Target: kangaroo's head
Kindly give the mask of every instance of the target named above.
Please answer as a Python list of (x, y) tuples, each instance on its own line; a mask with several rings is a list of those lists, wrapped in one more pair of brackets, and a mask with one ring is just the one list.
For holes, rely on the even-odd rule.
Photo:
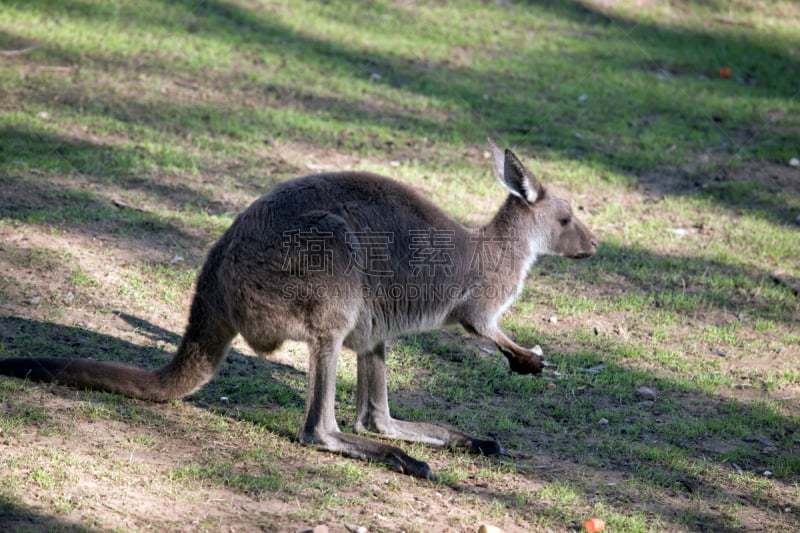
[(595, 254), (598, 243), (591, 231), (575, 216), (569, 202), (551, 193), (529, 172), (511, 150), (501, 150), (488, 138), (493, 160), (495, 174), (499, 182), (513, 195), (519, 199), (526, 210), (522, 223), (528, 227), (514, 228), (530, 239), (536, 254), (555, 254), (577, 259), (588, 258)]

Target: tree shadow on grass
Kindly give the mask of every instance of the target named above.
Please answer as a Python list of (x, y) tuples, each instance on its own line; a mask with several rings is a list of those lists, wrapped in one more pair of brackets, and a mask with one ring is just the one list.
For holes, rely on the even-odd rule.
[(785, 326), (794, 326), (800, 323), (800, 302), (790, 287), (780, 283), (772, 272), (755, 267), (748, 268), (715, 257), (659, 254), (637, 245), (626, 246), (616, 242), (603, 242), (591, 261), (578, 265), (564, 259), (553, 257), (543, 257), (538, 266), (540, 272), (563, 275), (574, 273), (577, 278), (600, 291), (599, 297), (622, 300), (629, 299), (634, 307), (641, 306), (652, 311), (665, 311), (691, 319), (711, 318), (724, 315), (746, 320), (755, 319), (770, 320)]
[[(641, 369), (647, 366), (628, 362), (636, 344), (604, 338), (595, 341), (593, 348), (571, 353), (549, 353), (549, 359), (558, 365), (559, 379), (511, 375), (499, 363), (500, 357), (467, 351), (454, 360), (431, 355), (425, 340), (418, 337), (411, 343), (422, 348), (418, 368), (446, 367), (432, 376), (423, 374), (419, 387), (394, 394), (401, 411), (418, 420), (427, 420), (425, 413), (439, 413), (439, 419), (470, 433), (490, 431), (511, 453), (515, 470), (536, 485), (553, 484), (613, 511), (619, 502), (627, 509), (691, 531), (739, 531), (762, 522), (797, 523), (797, 518), (785, 511), (795, 507), (794, 496), (800, 475), (800, 417), (787, 414), (772, 402), (746, 401), (718, 395), (692, 379), (664, 376)], [(500, 501), (524, 516), (543, 516), (568, 522), (575, 517), (564, 516), (558, 506), (543, 504), (542, 498), (522, 486), (506, 492), (486, 488), (467, 480), (460, 489), (488, 501)], [(438, 392), (425, 398), (425, 409), (402, 410), (402, 403), (419, 404), (414, 398), (424, 390)], [(635, 391), (645, 385), (657, 393), (653, 401), (644, 399)]]
[[(8, 127), (0, 129), (0, 167), (6, 170), (0, 174), (0, 187), (4, 190), (0, 201), (0, 217), (7, 220), (38, 225), (56, 225), (62, 228), (69, 228), (93, 237), (101, 233), (130, 241), (131, 247), (143, 249), (145, 255), (156, 241), (167, 240), (171, 246), (178, 244), (183, 248), (204, 247), (206, 243), (177, 225), (167, 216), (131, 205), (112, 197), (95, 187), (116, 186), (129, 191), (154, 191), (163, 198), (180, 204), (190, 198), (201, 205), (212, 203), (211, 199), (188, 187), (160, 184), (136, 177), (137, 154), (117, 147), (101, 145), (43, 132)], [(66, 176), (80, 176), (74, 180), (62, 178)], [(61, 176), (54, 182), (54, 175)]]
[[(250, 41), (269, 47), (280, 43), (286, 54), (311, 65), (324, 65), (330, 61), (357, 80), (378, 69), (395, 88), (448, 101), (475, 119), (470, 130), (459, 122), (443, 128), (460, 142), (472, 142), (474, 128), (494, 132), (527, 146), (551, 148), (554, 157), (585, 161), (646, 181), (650, 188), (665, 184), (662, 194), (693, 194), (694, 172), (677, 171), (687, 183), (675, 189), (671, 180), (652, 180), (656, 168), (673, 173), (674, 157), (668, 154), (671, 144), (683, 144), (678, 137), (707, 138), (706, 147), (717, 153), (722, 166), (735, 165), (734, 158), (758, 145), (760, 156), (785, 165), (794, 146), (800, 145), (800, 135), (796, 129), (782, 132), (772, 131), (762, 115), (734, 115), (725, 105), (708, 98), (708, 93), (720, 98), (793, 99), (800, 89), (784, 76), (773, 78), (771, 72), (798, 71), (797, 64), (782, 48), (759, 41), (610, 17), (579, 2), (531, 2), (531, 6), (575, 22), (586, 31), (602, 30), (614, 57), (605, 57), (612, 71), (607, 82), (589, 75), (565, 68), (564, 59), (569, 53), (540, 56), (520, 49), (527, 71), (509, 73), (439, 64), (428, 73), (421, 72), (417, 63), (401, 56), (363, 51), (355, 47), (301, 34), (267, 20), (264, 15), (224, 2), (207, 2), (196, 14), (207, 17), (201, 31), (225, 41), (244, 31)], [(774, 223), (792, 223), (792, 211), (778, 202), (744, 200), (735, 193), (736, 186), (725, 183), (706, 189), (704, 194), (722, 206), (756, 212)], [(356, 122), (387, 120), (402, 129), (433, 135), (442, 130), (442, 123), (420, 121), (420, 117), (347, 112), (347, 102), (330, 100), (330, 107), (344, 106), (345, 116)], [(740, 66), (748, 81), (731, 87), (696, 78), (727, 57), (746, 57), (749, 64)], [(623, 94), (613, 89), (619, 74), (666, 70), (675, 83), (664, 88), (646, 84), (628, 87)], [(636, 110), (634, 116), (645, 118), (634, 125), (597, 123), (598, 112), (622, 105)], [(585, 128), (599, 137), (588, 141), (575, 134)], [(663, 145), (640, 144), (652, 133)], [(507, 86), (502, 98), (493, 96), (493, 86)], [(580, 94), (591, 94), (591, 104), (577, 104)], [(579, 51), (581, 65), (592, 52)], [(605, 143), (622, 136), (626, 142)], [(574, 100), (573, 105), (565, 105), (564, 100)]]
[[(546, 470), (524, 475), (534, 480), (569, 484), (578, 494), (630, 501), (645, 501), (639, 506), (667, 523), (681, 523), (687, 513), (704, 525), (682, 524), (692, 530), (733, 531), (728, 514), (710, 512), (702, 518), (696, 500), (722, 506), (731, 499), (744, 508), (757, 507), (772, 516), (793, 503), (783, 499), (791, 486), (800, 480), (800, 423), (763, 402), (747, 403), (715, 396), (681, 380), (661, 377), (623, 364), (626, 347), (611, 342), (598, 345), (594, 350), (571, 354), (554, 354), (566, 378), (551, 389), (546, 380), (509, 374), (495, 358), (467, 356), (458, 362), (424, 353), (420, 356), (439, 369), (426, 383), (416, 383), (402, 390), (401, 398), (422, 394), (422, 390), (436, 390), (429, 422), (446, 421), (466, 431), (493, 431), (517, 457), (521, 472), (525, 472), (526, 457), (544, 457), (556, 467), (552, 475)], [(289, 428), (273, 411), (290, 411), (290, 418), (301, 416), (303, 401), (297, 386), (274, 380), (274, 374), (288, 373), (304, 379), (296, 369), (232, 355), (216, 378), (187, 402), (224, 416), (251, 421), (291, 441), (297, 428)], [(155, 348), (145, 348), (102, 334), (16, 317), (4, 317), (0, 319), (0, 342), (5, 356), (79, 355), (149, 366), (161, 363), (169, 355)], [(522, 516), (529, 516), (533, 507), (547, 514), (546, 505), (533, 494), (512, 494), (469, 485), (461, 488), (491, 502), (501, 502)], [(735, 464), (753, 478), (768, 468), (785, 490), (774, 493), (764, 488), (728, 493), (730, 483), (720, 485)], [(179, 336), (122, 312), (118, 315), (152, 340), (176, 343)], [(659, 391), (656, 403), (643, 406), (634, 390), (644, 383)], [(243, 408), (255, 403), (272, 417), (232, 409), (219, 400), (222, 394)], [(680, 500), (673, 509), (641, 495), (655, 491)], [(575, 371), (605, 362), (606, 368), (596, 376)], [(477, 430), (472, 415), (484, 412)], [(775, 447), (765, 454), (762, 448), (774, 440)], [(619, 481), (613, 488), (604, 483), (609, 477)], [(101, 394), (88, 397), (101, 402), (109, 396)], [(346, 385), (340, 398), (353, 396)], [(601, 416), (610, 421), (605, 426), (596, 424)]]
[(70, 522), (56, 516), (44, 514), (38, 510), (8, 499), (0, 494), (0, 525), (6, 532), (23, 532), (30, 533), (39, 531), (44, 532), (87, 533), (101, 530)]
[[(140, 13), (129, 22), (145, 29), (151, 25), (246, 49), (246, 54), (279, 50), (284, 59), (322, 73), (329, 70), (359, 82), (380, 71), (384, 82), (398, 90), (447, 102), (461, 113), (455, 120), (442, 120), (412, 112), (395, 112), (385, 106), (293, 86), (275, 86), (263, 81), (236, 82), (255, 93), (272, 93), (278, 100), (265, 100), (264, 111), (227, 106), (223, 114), (235, 116), (236, 129), (248, 136), (267, 135), (338, 145), (343, 127), (373, 125), (390, 138), (405, 131), (470, 144), (476, 140), (475, 130), (492, 132), (514, 144), (537, 149), (549, 158), (572, 160), (622, 174), (667, 194), (694, 194), (693, 183), (715, 177), (723, 180), (703, 193), (723, 207), (756, 213), (777, 224), (792, 224), (791, 210), (775, 202), (742, 199), (735, 184), (729, 184), (719, 167), (731, 167), (734, 175), (748, 172), (735, 169), (740, 155), (784, 165), (800, 138), (795, 129), (777, 131), (761, 111), (746, 112), (730, 103), (738, 100), (759, 102), (777, 98), (790, 101), (798, 92), (787, 76), (776, 78), (771, 73), (797, 71), (796, 63), (782, 48), (769, 41), (662, 25), (610, 16), (580, 2), (529, 2), (530, 8), (557, 18), (554, 26), (550, 17), (531, 30), (547, 35), (581, 32), (595, 47), (582, 44), (546, 54), (522, 47), (510, 61), (487, 67), (454, 65), (444, 61), (424, 67), (403, 55), (381, 52), (301, 33), (270, 19), (267, 13), (226, 2), (213, 0), (205, 2), (177, 2), (193, 19), (182, 25), (171, 19), (160, 20)], [(164, 116), (182, 131), (206, 132), (203, 116), (219, 117), (220, 137), (228, 135), (221, 112), (208, 105), (161, 102), (138, 103), (135, 96), (93, 94), (91, 100), (79, 100), (88, 112), (114, 116), (123, 121), (164, 129)], [(309, 116), (321, 119), (329, 131), (320, 137), (320, 131), (302, 124), (273, 124), (262, 133), (272, 107), (295, 106)], [(35, 10), (65, 9), (68, 16), (107, 22), (120, 15), (113, 10), (93, 10), (75, 1), (66, 9), (53, 2), (39, 1), (28, 4)], [(709, 67), (729, 58), (746, 58), (742, 83), (721, 83), (710, 78)], [(187, 68), (154, 58), (143, 67), (120, 57), (118, 68), (152, 68), (177, 75)], [(631, 112), (619, 116), (636, 118), (626, 125), (606, 111), (622, 106)], [(112, 66), (114, 55), (91, 59)], [(389, 8), (401, 20), (407, 19), (402, 8)], [(789, 190), (784, 198), (796, 203), (796, 194)], [(413, 32), (421, 22), (414, 19), (407, 31)], [(675, 179), (652, 179), (665, 173)], [(710, 164), (693, 162), (710, 156)]]
[[(199, 188), (188, 185), (159, 181), (157, 176), (142, 178), (141, 164), (148, 156), (140, 151), (107, 144), (101, 144), (67, 136), (44, 130), (20, 126), (0, 126), (0, 168), (7, 170), (1, 178), (6, 188), (12, 188), (14, 184), (33, 186), (34, 192), (37, 188), (63, 191), (63, 186), (53, 184), (51, 175), (74, 177), (91, 184), (120, 187), (127, 190), (153, 193), (179, 207), (189, 204), (194, 204), (200, 207), (215, 204), (214, 211), (235, 211), (235, 206), (223, 204)], [(23, 210), (35, 201), (35, 195), (26, 202), (26, 198), (4, 195), (4, 202), (8, 205), (19, 204), (18, 208)], [(82, 191), (75, 194), (93, 195), (97, 193)], [(62, 196), (69, 197), (69, 192), (64, 192)]]

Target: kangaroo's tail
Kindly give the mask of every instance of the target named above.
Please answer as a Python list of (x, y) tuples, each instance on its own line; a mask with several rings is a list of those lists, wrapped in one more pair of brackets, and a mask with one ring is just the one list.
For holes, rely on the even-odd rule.
[(174, 395), (160, 386), (159, 371), (139, 368), (133, 366), (92, 360), (71, 358), (0, 358), (0, 374), (42, 382), (54, 382), (65, 385), (118, 393), (130, 397), (155, 401), (169, 401)]
[(230, 342), (234, 334), (232, 328), (221, 325), (209, 328), (190, 322), (178, 351), (170, 361), (158, 368), (148, 369), (117, 363), (86, 359), (45, 357), (39, 358), (0, 358), (0, 375), (4, 375), (41, 382), (52, 382), (75, 387), (112, 392), (126, 396), (151, 401), (168, 401), (180, 398), (196, 391), (211, 379), (226, 356)]
[(152, 370), (118, 363), (74, 358), (0, 358), (0, 374), (25, 379), (43, 382), (53, 382), (76, 387), (112, 392), (135, 398), (152, 401), (168, 401), (180, 398), (196, 391), (211, 379), (227, 355), (230, 344), (236, 332), (219, 310), (218, 302), (208, 297), (201, 277), (192, 306), (188, 325), (177, 352), (169, 362)]

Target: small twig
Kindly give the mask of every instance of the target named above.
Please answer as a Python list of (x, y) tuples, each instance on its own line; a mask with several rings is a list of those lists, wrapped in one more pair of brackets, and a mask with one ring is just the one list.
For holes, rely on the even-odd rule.
[(730, 16), (718, 16), (714, 19), (721, 23), (725, 24), (752, 27), (754, 26), (752, 22), (745, 20), (736, 19)]
[(577, 369), (577, 372), (585, 373), (587, 374), (596, 375), (600, 374), (601, 371), (606, 368), (606, 365), (602, 364), (589, 368), (581, 368)]
[(35, 68), (40, 71), (64, 72), (70, 72), (75, 70), (76, 66), (68, 66), (46, 65), (36, 66)]
[(237, 446), (225, 444), (219, 441), (212, 441), (211, 444), (213, 444), (215, 448), (236, 449), (240, 448), (242, 446)]
[(141, 212), (144, 212), (144, 209), (134, 206), (125, 203), (115, 199), (112, 199), (112, 204), (121, 209), (130, 209)]
[(197, 84), (180, 80), (173, 80), (173, 83), (176, 85), (194, 90), (199, 90), (200, 86)]
[(795, 296), (800, 296), (800, 283), (795, 282), (792, 280), (788, 279), (780, 272), (770, 272), (770, 277), (775, 283), (780, 284), (785, 286), (791, 290)]
[(14, 50), (6, 50), (0, 51), (0, 56), (9, 57), (17, 56), (23, 54), (28, 53), (39, 48), (36, 46), (30, 46), (25, 48)]

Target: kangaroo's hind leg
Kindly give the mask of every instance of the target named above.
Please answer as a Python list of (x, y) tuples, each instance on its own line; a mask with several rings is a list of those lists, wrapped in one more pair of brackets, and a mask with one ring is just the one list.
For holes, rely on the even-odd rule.
[(385, 437), (414, 442), (420, 442), (440, 447), (460, 448), (487, 455), (507, 454), (497, 441), (474, 439), (461, 432), (427, 423), (403, 421), (392, 418), (389, 411), (386, 377), (385, 343), (381, 342), (376, 348), (358, 353), (357, 370), (357, 412), (355, 428), (358, 432), (375, 433)]
[(329, 338), (321, 338), (309, 343), (310, 355), (305, 420), (299, 438), (302, 443), (316, 446), (325, 450), (340, 453), (347, 456), (385, 464), (401, 472), (419, 477), (432, 479), (433, 475), (428, 465), (411, 457), (397, 447), (357, 435), (342, 433), (337, 426), (334, 412), (336, 367), (341, 341)]

